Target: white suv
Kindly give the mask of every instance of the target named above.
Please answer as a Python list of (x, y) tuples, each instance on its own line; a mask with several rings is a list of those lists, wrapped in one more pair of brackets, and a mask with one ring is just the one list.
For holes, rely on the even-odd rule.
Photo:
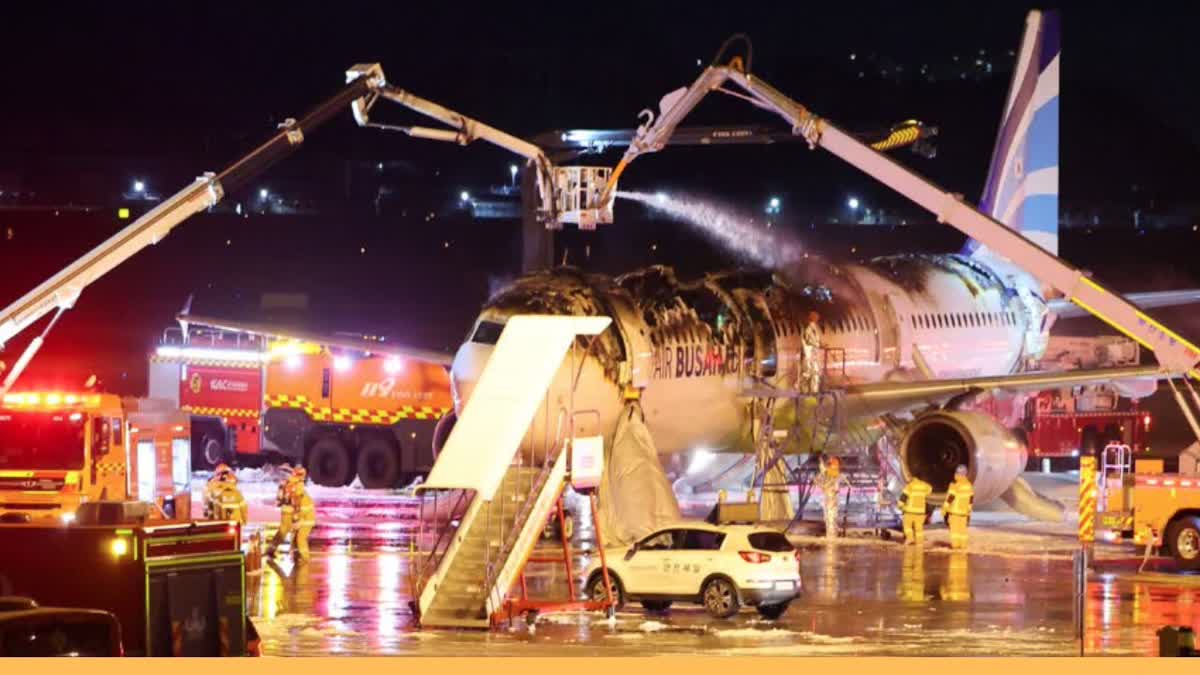
[[(605, 554), (612, 592), (619, 608), (627, 601), (640, 601), (648, 611), (664, 611), (675, 601), (699, 603), (715, 618), (727, 618), (734, 615), (742, 605), (754, 606), (761, 615), (770, 619), (778, 618), (800, 592), (799, 553), (781, 532), (756, 526), (714, 526), (704, 522), (682, 522), (651, 533), (630, 547), (605, 548)], [(583, 575), (586, 595), (595, 600), (605, 600), (604, 579), (597, 555)]]

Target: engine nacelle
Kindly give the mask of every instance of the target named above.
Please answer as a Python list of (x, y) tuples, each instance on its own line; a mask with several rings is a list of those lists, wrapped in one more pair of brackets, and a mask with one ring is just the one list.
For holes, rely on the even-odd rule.
[(900, 444), (901, 467), (906, 481), (914, 475), (931, 484), (936, 493), (944, 493), (953, 479), (957, 465), (966, 465), (975, 491), (975, 504), (983, 504), (998, 498), (1010, 488), (1025, 466), (1027, 457), (1026, 446), (1006, 428), (987, 415), (966, 411), (939, 411), (918, 417), (908, 429)]

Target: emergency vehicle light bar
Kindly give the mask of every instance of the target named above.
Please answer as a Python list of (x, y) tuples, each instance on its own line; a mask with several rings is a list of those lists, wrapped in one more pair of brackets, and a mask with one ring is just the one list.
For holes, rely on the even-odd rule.
[(215, 361), (237, 361), (253, 363), (264, 362), (270, 360), (270, 355), (265, 352), (211, 348), (197, 348), (173, 346), (160, 346), (155, 350), (158, 357), (169, 359), (189, 359)]
[(3, 405), (10, 406), (51, 408), (70, 407), (74, 406), (97, 407), (100, 403), (100, 395), (96, 394), (83, 395), (77, 394), (69, 394), (57, 392), (25, 392), (21, 393), (8, 393), (3, 396)]

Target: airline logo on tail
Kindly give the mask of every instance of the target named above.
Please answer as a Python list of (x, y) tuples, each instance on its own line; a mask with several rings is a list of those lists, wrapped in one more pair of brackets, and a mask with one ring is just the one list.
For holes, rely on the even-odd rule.
[[(1057, 11), (1045, 12), (1033, 11), (1029, 15), (994, 150), (980, 206), (981, 211), (1020, 233), (1052, 254), (1058, 252), (1059, 78), (1061, 44), (1060, 17)], [(985, 253), (979, 243), (968, 241), (966, 252), (976, 255)]]

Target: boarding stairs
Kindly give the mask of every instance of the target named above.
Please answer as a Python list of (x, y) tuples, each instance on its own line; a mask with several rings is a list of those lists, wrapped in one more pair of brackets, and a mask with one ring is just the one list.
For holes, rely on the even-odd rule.
[[(572, 401), (578, 374), (577, 336), (596, 336), (612, 322), (608, 317), (585, 317), (518, 315), (509, 319), (426, 481), (420, 487), (422, 518), (413, 558), (412, 605), (421, 626), (429, 628), (486, 628), (522, 572), (568, 482), (570, 448), (576, 428)], [(425, 514), (428, 501), (433, 501), (432, 518)], [(533, 425), (536, 419), (546, 420), (541, 427)], [(425, 531), (432, 520), (432, 532)]]
[(566, 475), (566, 454), (560, 447), (543, 466), (528, 466), (515, 462), (506, 473), (493, 499), (484, 500), (476, 496), (460, 521), (451, 543), (442, 554), (430, 558), (425, 567), (430, 572), (419, 588), (419, 617), (422, 627), (461, 628), (486, 628), (491, 624), (489, 618), (507, 595), (525, 562), (538, 542), (546, 522), (564, 490)]

